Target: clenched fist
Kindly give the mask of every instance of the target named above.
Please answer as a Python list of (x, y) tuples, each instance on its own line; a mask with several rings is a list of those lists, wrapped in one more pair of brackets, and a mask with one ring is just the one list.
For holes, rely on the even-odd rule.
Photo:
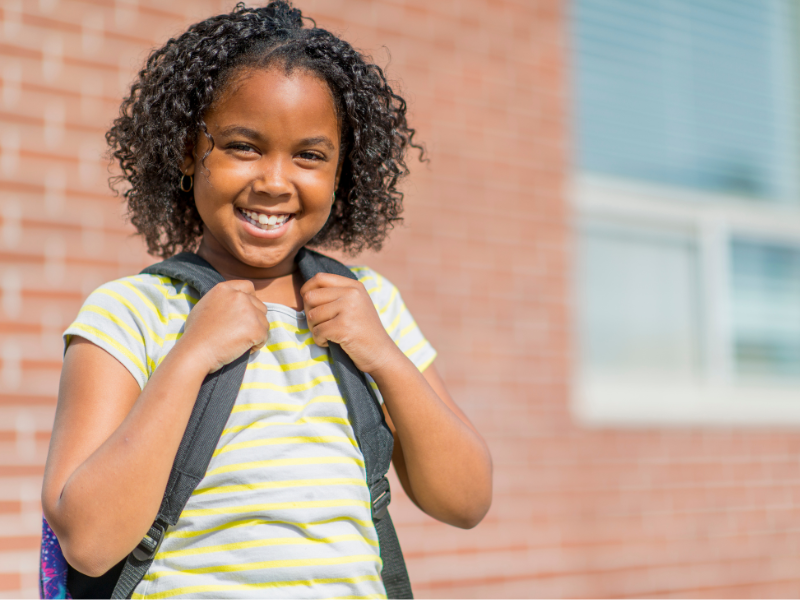
[(361, 282), (337, 275), (325, 273), (319, 273), (304, 284), (300, 290), (310, 331), (316, 344), (326, 348), (329, 341), (338, 343), (353, 361), (357, 368), (366, 373), (371, 373), (382, 366), (399, 351), (396, 345), (386, 332), (369, 295)]
[(200, 361), (208, 366), (208, 372), (213, 373), (245, 353), (249, 349), (252, 353), (264, 346), (268, 338), (269, 327), (266, 305), (256, 297), (252, 282), (245, 280), (235, 280), (219, 283), (199, 301), (189, 314), (180, 343), (184, 345), (191, 344)]

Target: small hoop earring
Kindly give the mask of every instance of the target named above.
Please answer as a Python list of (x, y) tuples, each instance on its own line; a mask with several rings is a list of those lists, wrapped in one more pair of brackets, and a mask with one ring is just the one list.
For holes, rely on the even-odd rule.
[[(181, 191), (186, 192), (191, 192), (193, 185), (193, 177), (190, 175), (183, 174), (180, 179), (179, 184)], [(187, 188), (184, 184), (185, 180), (188, 176), (189, 183)]]

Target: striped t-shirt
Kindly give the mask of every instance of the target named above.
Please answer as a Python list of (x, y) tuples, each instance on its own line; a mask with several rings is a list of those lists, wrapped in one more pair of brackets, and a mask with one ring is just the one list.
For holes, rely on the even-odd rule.
[[(240, 392), (205, 476), (189, 500), (177, 525), (168, 530), (149, 572), (134, 591), (133, 598), (218, 597), (265, 597), (298, 598), (322, 597), (385, 598), (377, 536), (372, 519), (363, 457), (356, 441), (344, 403), (330, 367), (328, 350), (313, 343), (304, 314), (282, 305), (267, 303), (270, 331), (267, 346), (251, 356)], [(74, 334), (85, 338), (117, 357), (142, 387), (182, 334), (187, 315), (199, 297), (189, 285), (163, 276), (137, 275), (106, 283), (90, 295), (75, 321), (65, 332), (66, 344)], [(435, 359), (435, 351), (422, 335), (396, 289), (388, 280), (366, 267), (350, 267), (368, 291), (388, 334), (422, 371)]]

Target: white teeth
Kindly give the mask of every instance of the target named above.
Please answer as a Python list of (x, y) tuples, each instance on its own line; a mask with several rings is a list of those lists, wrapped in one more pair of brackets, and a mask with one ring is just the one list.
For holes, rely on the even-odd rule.
[(262, 229), (267, 230), (275, 229), (283, 225), (292, 215), (268, 215), (244, 209), (241, 210), (246, 219), (252, 224)]

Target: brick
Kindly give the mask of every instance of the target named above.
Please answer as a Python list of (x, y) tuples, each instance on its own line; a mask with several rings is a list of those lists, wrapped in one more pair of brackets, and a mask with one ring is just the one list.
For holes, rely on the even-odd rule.
[[(572, 373), (571, 228), (568, 194), (571, 112), (567, 3), (556, 1), (298, 0), (296, 5), (386, 64), (391, 53), (388, 75), (409, 99), (411, 121), (432, 157), (428, 167), (409, 160), (412, 174), (406, 181), (406, 225), (395, 230), (384, 251), (349, 261), (372, 265), (399, 286), (410, 309), (441, 354), (436, 362), (452, 393), (488, 440), (495, 463), (495, 503), (484, 522), (471, 532), (452, 529), (425, 516), (405, 498), (395, 478), (393, 512), (418, 595), (429, 597), (518, 597), (619, 596), (732, 597), (796, 596), (800, 587), (791, 570), (800, 550), (800, 437), (792, 432), (675, 430), (581, 430), (571, 421), (569, 400)], [(131, 75), (153, 45), (230, 3), (180, 0), (167, 4), (149, 0), (115, 5), (99, 0), (62, 0), (43, 10), (44, 3), (24, 2), (21, 16), (3, 7), (0, 122), (0, 340), (18, 346), (16, 389), (0, 389), (0, 518), (32, 519), (25, 527), (35, 527), (43, 458), (55, 403), (63, 331), (91, 290), (105, 281), (134, 272), (152, 260), (122, 218), (122, 206), (107, 188), (102, 135), (114, 116)], [(26, 564), (0, 574), (0, 595), (35, 595), (35, 540), (26, 529), (0, 539), (0, 552), (22, 551)], [(19, 410), (32, 418), (33, 432), (17, 432)]]

